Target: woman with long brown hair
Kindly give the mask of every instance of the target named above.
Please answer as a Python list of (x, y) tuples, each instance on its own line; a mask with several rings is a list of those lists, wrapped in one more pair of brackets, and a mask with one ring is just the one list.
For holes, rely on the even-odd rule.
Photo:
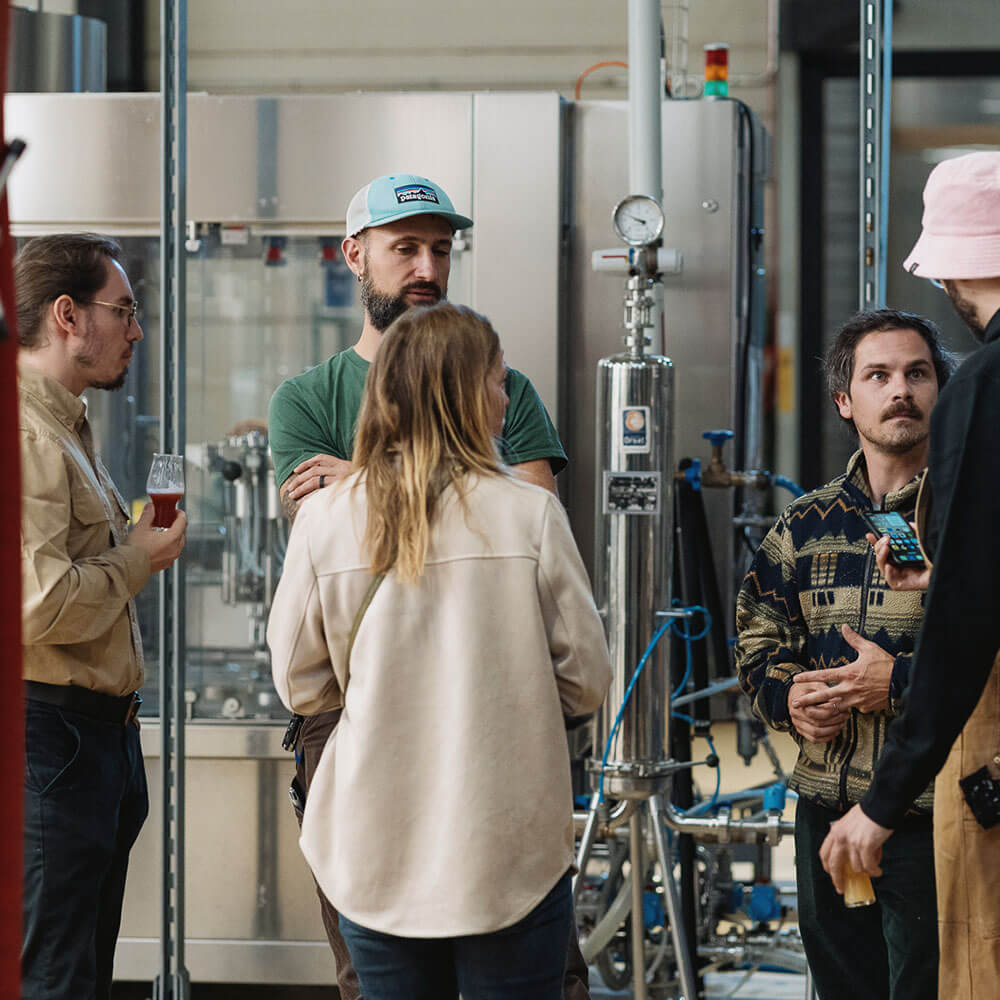
[(569, 875), (573, 852), (571, 785), (563, 717), (589, 714), (601, 704), (611, 676), (603, 630), (563, 507), (548, 491), (516, 480), (496, 452), (507, 401), (500, 341), (487, 320), (468, 309), (444, 304), (408, 311), (386, 331), (367, 380), (353, 458), (355, 473), (334, 489), (319, 491), (303, 503), (296, 519), (268, 629), (276, 686), (286, 706), (303, 715), (344, 707), (311, 785), (302, 828), (301, 847), (320, 885), (338, 911), (365, 1000), (480, 1000), (559, 1000), (571, 914)]

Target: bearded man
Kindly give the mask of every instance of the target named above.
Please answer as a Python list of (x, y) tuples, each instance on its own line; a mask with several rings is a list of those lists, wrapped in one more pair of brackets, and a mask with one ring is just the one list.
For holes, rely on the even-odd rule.
[(925, 788), (902, 823), (875, 885), (875, 904), (847, 910), (820, 864), (819, 847), (829, 828), (867, 793), (887, 734), (899, 710), (923, 613), (920, 594), (890, 591), (879, 572), (862, 512), (894, 511), (912, 520), (922, 470), (927, 462), (931, 410), (953, 367), (932, 324), (914, 315), (886, 309), (859, 314), (840, 329), (826, 360), (827, 386), (840, 415), (856, 431), (860, 444), (843, 475), (788, 506), (759, 549), (738, 597), (736, 659), (741, 685), (757, 714), (770, 728), (790, 733), (800, 748), (790, 785), (798, 792), (795, 833), (799, 924), (806, 953), (820, 996), (869, 1000), (935, 1000), (938, 957), (930, 788)]
[[(347, 235), (341, 244), (345, 261), (359, 282), (365, 322), (356, 345), (280, 385), (272, 398), (269, 416), (269, 439), (283, 510), (293, 520), (299, 503), (315, 490), (325, 488), (351, 472), (355, 422), (360, 408), (368, 369), (387, 327), (408, 308), (434, 304), (446, 298), (454, 232), (472, 227), (473, 220), (456, 212), (448, 195), (435, 182), (410, 173), (378, 177), (355, 193), (347, 209)], [(557, 493), (555, 478), (568, 461), (548, 413), (527, 377), (508, 367), (505, 382), (509, 403), (499, 444), (502, 457), (518, 477)], [(305, 718), (297, 735), (296, 776), (291, 795), (302, 806), (322, 751), (341, 716), (339, 710)], [(338, 914), (319, 892), (324, 925), (338, 965), (338, 982), (343, 1000), (360, 1000), (359, 984), (338, 927)], [(565, 1000), (589, 1000), (588, 975), (575, 931), (571, 933), (564, 988)]]
[(903, 264), (905, 271), (940, 285), (981, 346), (968, 357), (942, 396), (932, 420), (929, 465), (916, 516), (926, 567), (921, 573), (889, 565), (884, 541), (876, 542), (875, 557), (893, 590), (929, 590), (905, 710), (891, 732), (872, 786), (859, 803), (830, 829), (820, 856), (838, 888), (843, 886), (845, 865), (876, 875), (915, 796), (935, 774), (934, 830), (940, 954), (938, 996), (943, 1000), (994, 1000), (1000, 980), (1000, 901), (995, 874), (1000, 870), (1000, 830), (995, 811), (1000, 760), (1000, 617), (997, 613), (997, 490), (995, 449), (1000, 380), (1000, 152), (975, 152), (940, 162), (931, 172), (925, 187), (921, 235)]

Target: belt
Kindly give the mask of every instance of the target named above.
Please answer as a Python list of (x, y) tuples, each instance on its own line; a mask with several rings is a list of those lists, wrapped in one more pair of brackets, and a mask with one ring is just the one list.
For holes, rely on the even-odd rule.
[(41, 702), (91, 717), (98, 720), (126, 726), (135, 719), (142, 699), (138, 692), (122, 696), (115, 696), (73, 685), (56, 685), (27, 680), (25, 684), (25, 694), (27, 699)]

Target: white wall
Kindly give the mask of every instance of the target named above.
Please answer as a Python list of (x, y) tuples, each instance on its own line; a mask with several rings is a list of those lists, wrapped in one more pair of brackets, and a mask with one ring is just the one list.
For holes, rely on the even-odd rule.
[[(400, 0), (368, 0), (367, 4), (337, 0), (191, 0), (188, 6), (189, 88), (218, 92), (332, 92), (365, 89), (556, 90), (571, 98), (577, 75), (597, 61), (626, 59), (627, 7), (625, 0), (525, 0), (405, 3)], [(768, 0), (695, 0), (689, 22), (690, 70), (701, 73), (703, 44), (709, 40), (732, 43), (731, 73), (758, 74), (765, 66)], [(585, 85), (587, 97), (622, 97), (626, 88), (626, 71), (615, 67), (596, 71)], [(147, 73), (151, 84), (158, 80), (159, 0), (147, 0)], [(674, 16), (672, 4), (663, 5), (668, 31)]]

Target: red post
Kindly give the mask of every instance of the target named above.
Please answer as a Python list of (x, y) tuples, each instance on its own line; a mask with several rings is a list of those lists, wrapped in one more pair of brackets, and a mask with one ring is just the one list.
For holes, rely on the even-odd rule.
[[(5, 195), (0, 196), (0, 298), (8, 332), (6, 339), (0, 339), (0, 463), (4, 484), (0, 489), (0, 762), (0, 830), (0, 997), (20, 996), (21, 903), (22, 879), (24, 736), (23, 691), (21, 672), (20, 463), (16, 359), (17, 344), (13, 271), (13, 245), (9, 230), (8, 202)], [(0, 137), (5, 138), (3, 119), (3, 99), (6, 84), (9, 30), (9, 4), (0, 0)]]

